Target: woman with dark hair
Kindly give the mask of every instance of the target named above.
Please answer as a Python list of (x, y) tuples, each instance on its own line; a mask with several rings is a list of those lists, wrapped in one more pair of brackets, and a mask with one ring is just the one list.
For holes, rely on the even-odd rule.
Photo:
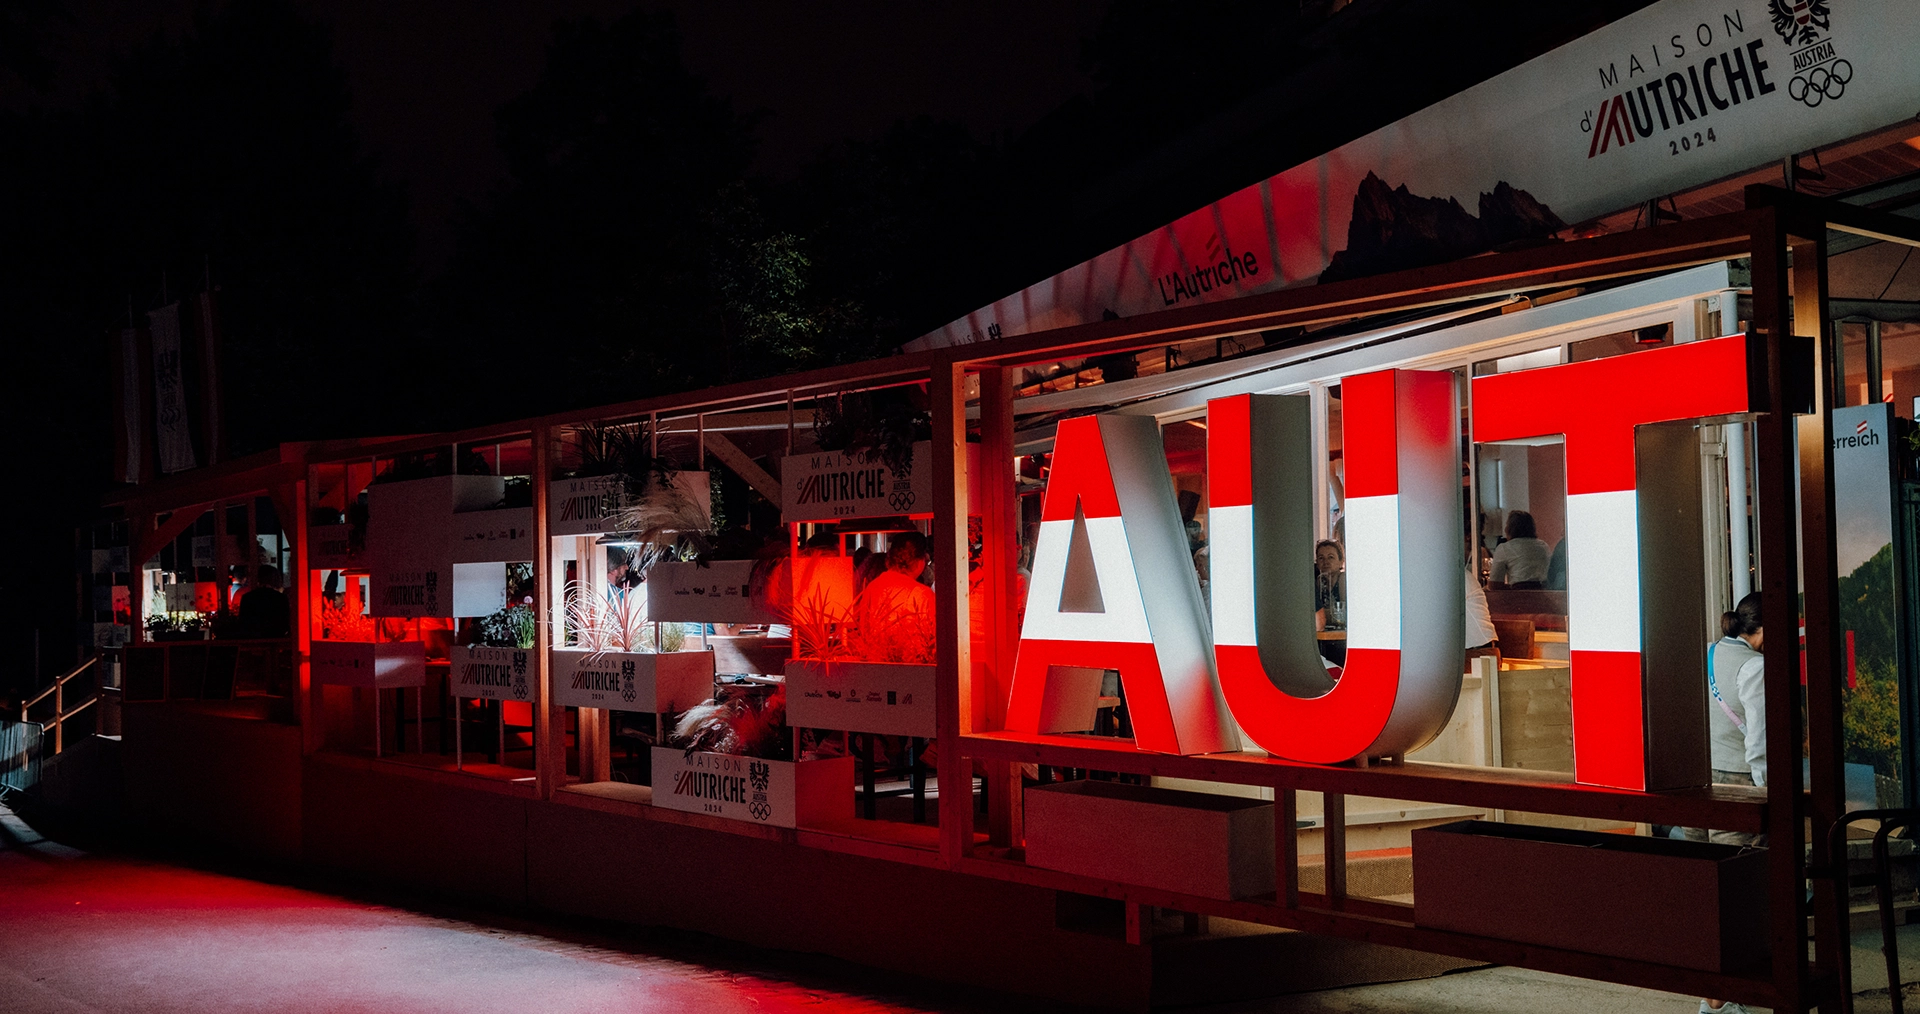
[(1716, 783), (1766, 786), (1767, 779), (1764, 670), (1762, 648), (1761, 592), (1753, 592), (1742, 599), (1734, 610), (1722, 615), (1723, 638), (1709, 647), (1708, 663), (1709, 721), (1713, 775)]
[(1506, 524), (1506, 540), (1497, 547), (1492, 556), (1490, 581), (1514, 588), (1540, 589), (1544, 587), (1552, 554), (1549, 546), (1538, 537), (1534, 520), (1529, 512), (1515, 509), (1509, 513)]

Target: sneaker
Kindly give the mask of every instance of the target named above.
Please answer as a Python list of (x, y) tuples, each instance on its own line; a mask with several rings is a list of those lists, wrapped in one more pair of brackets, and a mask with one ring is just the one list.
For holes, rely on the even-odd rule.
[(1699, 1014), (1755, 1014), (1752, 1010), (1745, 1005), (1737, 1002), (1727, 1001), (1721, 1007), (1715, 1008), (1710, 1006), (1704, 998), (1700, 1003)]

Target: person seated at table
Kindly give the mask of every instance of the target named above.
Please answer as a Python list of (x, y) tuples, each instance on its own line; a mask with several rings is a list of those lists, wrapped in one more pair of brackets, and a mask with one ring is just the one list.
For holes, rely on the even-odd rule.
[(1346, 615), (1346, 599), (1344, 577), (1344, 548), (1339, 542), (1330, 539), (1317, 542), (1315, 553), (1315, 594), (1316, 628), (1323, 630), (1344, 630)]
[(1552, 553), (1547, 543), (1538, 538), (1534, 520), (1529, 512), (1516, 510), (1509, 513), (1506, 525), (1506, 539), (1493, 552), (1490, 576), (1492, 582), (1516, 589), (1543, 589)]
[(854, 604), (855, 643), (871, 661), (912, 662), (931, 661), (935, 634), (935, 596), (933, 590), (919, 580), (928, 567), (930, 554), (926, 538), (916, 531), (891, 535), (886, 556), (886, 570), (864, 585)]

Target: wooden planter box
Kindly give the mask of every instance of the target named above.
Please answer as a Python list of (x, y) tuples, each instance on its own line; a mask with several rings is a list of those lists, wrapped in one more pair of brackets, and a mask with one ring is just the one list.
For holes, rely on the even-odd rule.
[(853, 731), (926, 738), (937, 736), (935, 712), (935, 667), (931, 665), (793, 660), (786, 663), (788, 723), (794, 727)]
[(534, 652), (530, 649), (478, 646), (454, 646), (449, 649), (450, 672), (449, 685), (452, 696), (463, 699), (475, 699), (529, 701), (533, 694), (532, 680), (537, 677), (533, 666)]
[(1428, 928), (1707, 971), (1740, 974), (1765, 965), (1768, 955), (1766, 852), (1725, 845), (1469, 820), (1412, 831), (1416, 925)]
[(419, 641), (381, 642), (343, 642), (314, 640), (310, 646), (311, 675), (315, 684), (385, 688), (425, 686), (425, 645)]
[(1030, 788), (1025, 793), (1026, 862), (1032, 866), (1208, 898), (1237, 900), (1275, 891), (1274, 804), (1258, 799), (1098, 781), (1078, 781)]
[[(557, 480), (550, 484), (549, 515), (549, 534), (553, 537), (599, 535), (612, 531), (615, 517), (626, 504), (626, 478), (618, 474)], [(711, 518), (711, 488), (709, 474), (704, 471), (669, 472), (669, 482), (680, 490), (697, 506), (702, 517)]]
[(783, 761), (655, 747), (652, 752), (652, 801), (654, 806), (778, 827), (791, 828), (853, 818), (854, 759), (848, 757), (801, 761)]
[(603, 652), (597, 655), (580, 649), (553, 649), (550, 655), (553, 680), (553, 704), (634, 712), (679, 713), (710, 698), (713, 694), (714, 674), (713, 652), (696, 650), (664, 653)]

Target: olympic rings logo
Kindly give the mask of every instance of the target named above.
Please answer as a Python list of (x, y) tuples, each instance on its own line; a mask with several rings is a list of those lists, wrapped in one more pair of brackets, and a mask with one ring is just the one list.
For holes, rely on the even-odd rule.
[(888, 500), (889, 505), (896, 511), (907, 511), (915, 504), (917, 497), (912, 491), (896, 492), (889, 495)]
[(1802, 77), (1796, 77), (1789, 83), (1789, 95), (1793, 100), (1802, 102), (1810, 108), (1818, 107), (1824, 99), (1839, 100), (1844, 94), (1846, 86), (1852, 79), (1854, 72), (1849, 60), (1841, 59), (1828, 66), (1817, 67)]

